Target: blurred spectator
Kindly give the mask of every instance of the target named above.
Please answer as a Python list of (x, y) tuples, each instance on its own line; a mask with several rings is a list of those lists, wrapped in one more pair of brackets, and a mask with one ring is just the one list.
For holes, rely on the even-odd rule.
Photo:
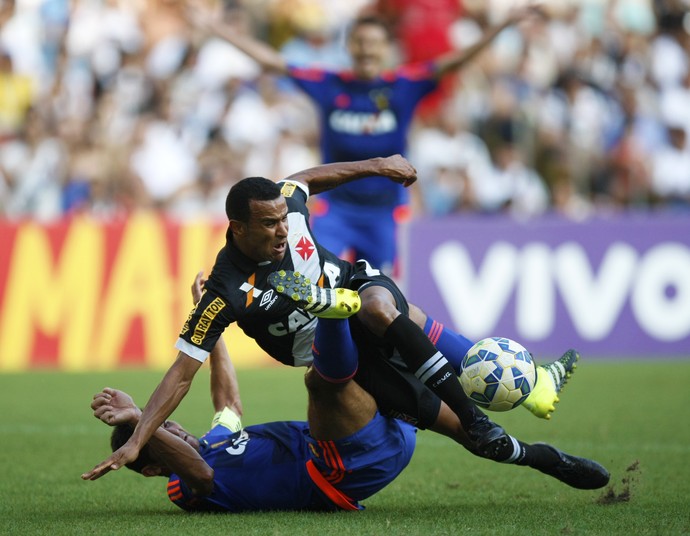
[[(348, 67), (351, 63), (342, 40), (344, 36), (338, 35), (337, 31), (328, 24), (326, 6), (312, 0), (303, 0), (297, 3), (291, 11), (285, 14), (286, 21), (293, 33), (279, 49), (282, 55), (292, 64), (300, 66), (316, 66), (334, 69)], [(277, 2), (274, 6), (284, 6), (285, 2)]]
[(650, 201), (650, 162), (652, 154), (659, 149), (666, 139), (666, 130), (658, 119), (653, 103), (649, 102), (648, 89), (643, 86), (639, 87), (622, 85), (618, 91), (618, 102), (620, 109), (617, 126), (611, 131), (610, 139), (606, 141), (606, 164), (593, 176), (592, 191), (592, 199), (601, 207), (638, 208), (647, 206)]
[(168, 201), (167, 210), (170, 215), (179, 220), (192, 220), (202, 218), (209, 218), (221, 221), (226, 220), (225, 201), (229, 188), (234, 184), (232, 177), (242, 177), (241, 170), (236, 168), (236, 163), (232, 158), (228, 158), (229, 152), (225, 142), (220, 139), (215, 139), (198, 158), (201, 170), (194, 182), (187, 184), (174, 193)]
[(663, 90), (672, 86), (680, 84), (687, 74), (690, 67), (688, 62), (689, 36), (684, 24), (685, 17), (687, 12), (687, 6), (681, 10), (671, 9), (663, 12), (659, 21), (659, 32), (652, 40), (650, 47), (650, 61), (652, 78), (659, 89)]
[(482, 211), (492, 213), (504, 211), (518, 218), (525, 218), (537, 216), (546, 212), (549, 206), (549, 195), (541, 177), (522, 160), (522, 155), (513, 141), (506, 139), (495, 146), (492, 152), (493, 169), (475, 185), (478, 205)]
[(15, 71), (12, 58), (7, 50), (0, 48), (0, 145), (20, 135), (25, 125), (29, 111), (34, 101), (34, 86), (31, 78)]
[(683, 125), (669, 123), (667, 127), (669, 140), (668, 144), (654, 154), (652, 165), (652, 192), (656, 202), (674, 209), (690, 210), (690, 148), (687, 133)]
[(63, 141), (57, 134), (57, 126), (52, 118), (33, 112), (28, 114), (25, 126), (20, 137), (2, 145), (2, 164), (10, 190), (6, 205), (6, 215), (14, 219), (30, 218), (42, 221), (51, 221), (62, 214), (62, 195), (63, 181), (68, 155)]
[(492, 171), (492, 165), (488, 149), (482, 139), (461, 127), (462, 123), (452, 106), (447, 104), (438, 116), (436, 125), (430, 124), (413, 134), (409, 158), (418, 171), (419, 183), (423, 204), (422, 212), (434, 216), (442, 216), (462, 210), (478, 210), (475, 186), (486, 178)]
[[(184, 219), (220, 212), (217, 196), (240, 176), (259, 173), (276, 178), (317, 162), (317, 115), (303, 95), (274, 77), (262, 75), (256, 64), (224, 41), (201, 35), (190, 23), (189, 3), (181, 0), (0, 0), (0, 214), (5, 217), (50, 220), (80, 211), (110, 219), (140, 208), (157, 209)], [(410, 132), (410, 157), (419, 169), (420, 213), (438, 215), (461, 211), (506, 211), (524, 216), (550, 209), (578, 220), (598, 211), (688, 208), (688, 133), (690, 129), (690, 20), (687, 0), (576, 0), (543, 4), (547, 15), (508, 28), (452, 81), (453, 89), (438, 107), (439, 115), (416, 116)], [(514, 0), (223, 0), (225, 23), (271, 43), (296, 65), (318, 65), (340, 70), (348, 62), (343, 37), (353, 17), (374, 11), (387, 15), (398, 31), (392, 60), (413, 61), (435, 56), (440, 50), (470, 49), (492, 25), (504, 19)], [(194, 0), (203, 6), (222, 5), (218, 0)]]
[(670, 120), (685, 127), (686, 132), (690, 132), (690, 71), (688, 71), (683, 78), (681, 83), (673, 85), (662, 90), (659, 96), (660, 100), (659, 105), (661, 120)]
[(169, 102), (160, 105), (167, 110), (166, 114), (160, 117), (151, 116), (139, 124), (139, 131), (136, 139), (139, 143), (131, 155), (130, 162), (131, 169), (141, 181), (146, 198), (142, 204), (151, 206), (155, 208), (164, 208), (168, 202), (180, 189), (188, 187), (196, 178), (198, 171), (198, 166), (195, 154), (185, 142), (179, 125), (171, 120)]

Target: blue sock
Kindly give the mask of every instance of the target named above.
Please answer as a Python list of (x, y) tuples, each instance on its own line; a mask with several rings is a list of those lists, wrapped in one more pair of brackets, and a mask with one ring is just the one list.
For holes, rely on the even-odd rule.
[(475, 343), (461, 335), (451, 330), (428, 316), (424, 328), (424, 332), (435, 346), (446, 358), (458, 375), (462, 372), (461, 364), (464, 357), (467, 352)]
[(312, 347), (312, 353), (314, 357), (313, 365), (316, 370), (325, 380), (335, 383), (340, 383), (350, 380), (356, 373), (358, 366), (358, 352), (350, 333), (348, 319), (328, 319), (320, 318), (317, 325), (314, 343)]

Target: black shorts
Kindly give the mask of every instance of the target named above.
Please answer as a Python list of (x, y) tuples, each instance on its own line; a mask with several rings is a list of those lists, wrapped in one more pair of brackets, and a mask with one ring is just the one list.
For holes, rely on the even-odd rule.
[(360, 386), (372, 395), (376, 402), (380, 413), (385, 416), (397, 418), (414, 425), (421, 429), (429, 428), (437, 419), (440, 410), (441, 400), (408, 370), (399, 367), (394, 363), (379, 356), (372, 355), (364, 356), (360, 354), (359, 367), (354, 379)]
[[(394, 347), (372, 333), (362, 325), (356, 317), (351, 317), (350, 328), (359, 353), (359, 367), (354, 379), (362, 387), (373, 396), (377, 403), (380, 412), (384, 415), (401, 419), (423, 429), (430, 427), (436, 420), (440, 410), (441, 400), (420, 381), (405, 365), (396, 352)], [(397, 309), (404, 315), (409, 315), (409, 306), (406, 299), (396, 284), (388, 277), (375, 271), (364, 261), (357, 261), (355, 273), (350, 280), (350, 287), (359, 291), (370, 286), (383, 286), (391, 292), (395, 300)]]

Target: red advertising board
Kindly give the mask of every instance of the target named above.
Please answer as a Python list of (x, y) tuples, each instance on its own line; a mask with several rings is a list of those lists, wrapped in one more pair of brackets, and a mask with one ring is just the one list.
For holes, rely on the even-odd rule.
[[(205, 221), (180, 224), (151, 213), (143, 213), (118, 222), (102, 222), (87, 218), (75, 218), (47, 226), (33, 222), (11, 223), (0, 221), (0, 371), (16, 371), (39, 367), (69, 370), (105, 370), (130, 366), (166, 368), (176, 356), (174, 345), (179, 331), (191, 308), (190, 285), (199, 270), (209, 271), (224, 240), (226, 224)], [(238, 366), (263, 365), (272, 361), (234, 326), (225, 334), (233, 359)]]

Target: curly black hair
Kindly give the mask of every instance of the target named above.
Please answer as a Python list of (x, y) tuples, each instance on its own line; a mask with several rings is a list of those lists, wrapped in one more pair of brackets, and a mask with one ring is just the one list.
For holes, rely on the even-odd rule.
[(250, 203), (252, 200), (261, 201), (268, 201), (276, 199), (281, 195), (280, 185), (268, 179), (261, 177), (248, 177), (235, 184), (230, 190), (226, 199), (225, 209), (228, 220), (235, 220), (243, 222), (248, 222), (250, 218)]
[[(134, 427), (129, 424), (120, 424), (115, 426), (112, 432), (110, 444), (113, 452), (117, 450), (127, 442), (134, 432)], [(141, 474), (143, 469), (145, 466), (158, 463), (151, 455), (148, 445), (145, 445), (141, 450), (137, 459), (127, 464), (126, 467)]]

